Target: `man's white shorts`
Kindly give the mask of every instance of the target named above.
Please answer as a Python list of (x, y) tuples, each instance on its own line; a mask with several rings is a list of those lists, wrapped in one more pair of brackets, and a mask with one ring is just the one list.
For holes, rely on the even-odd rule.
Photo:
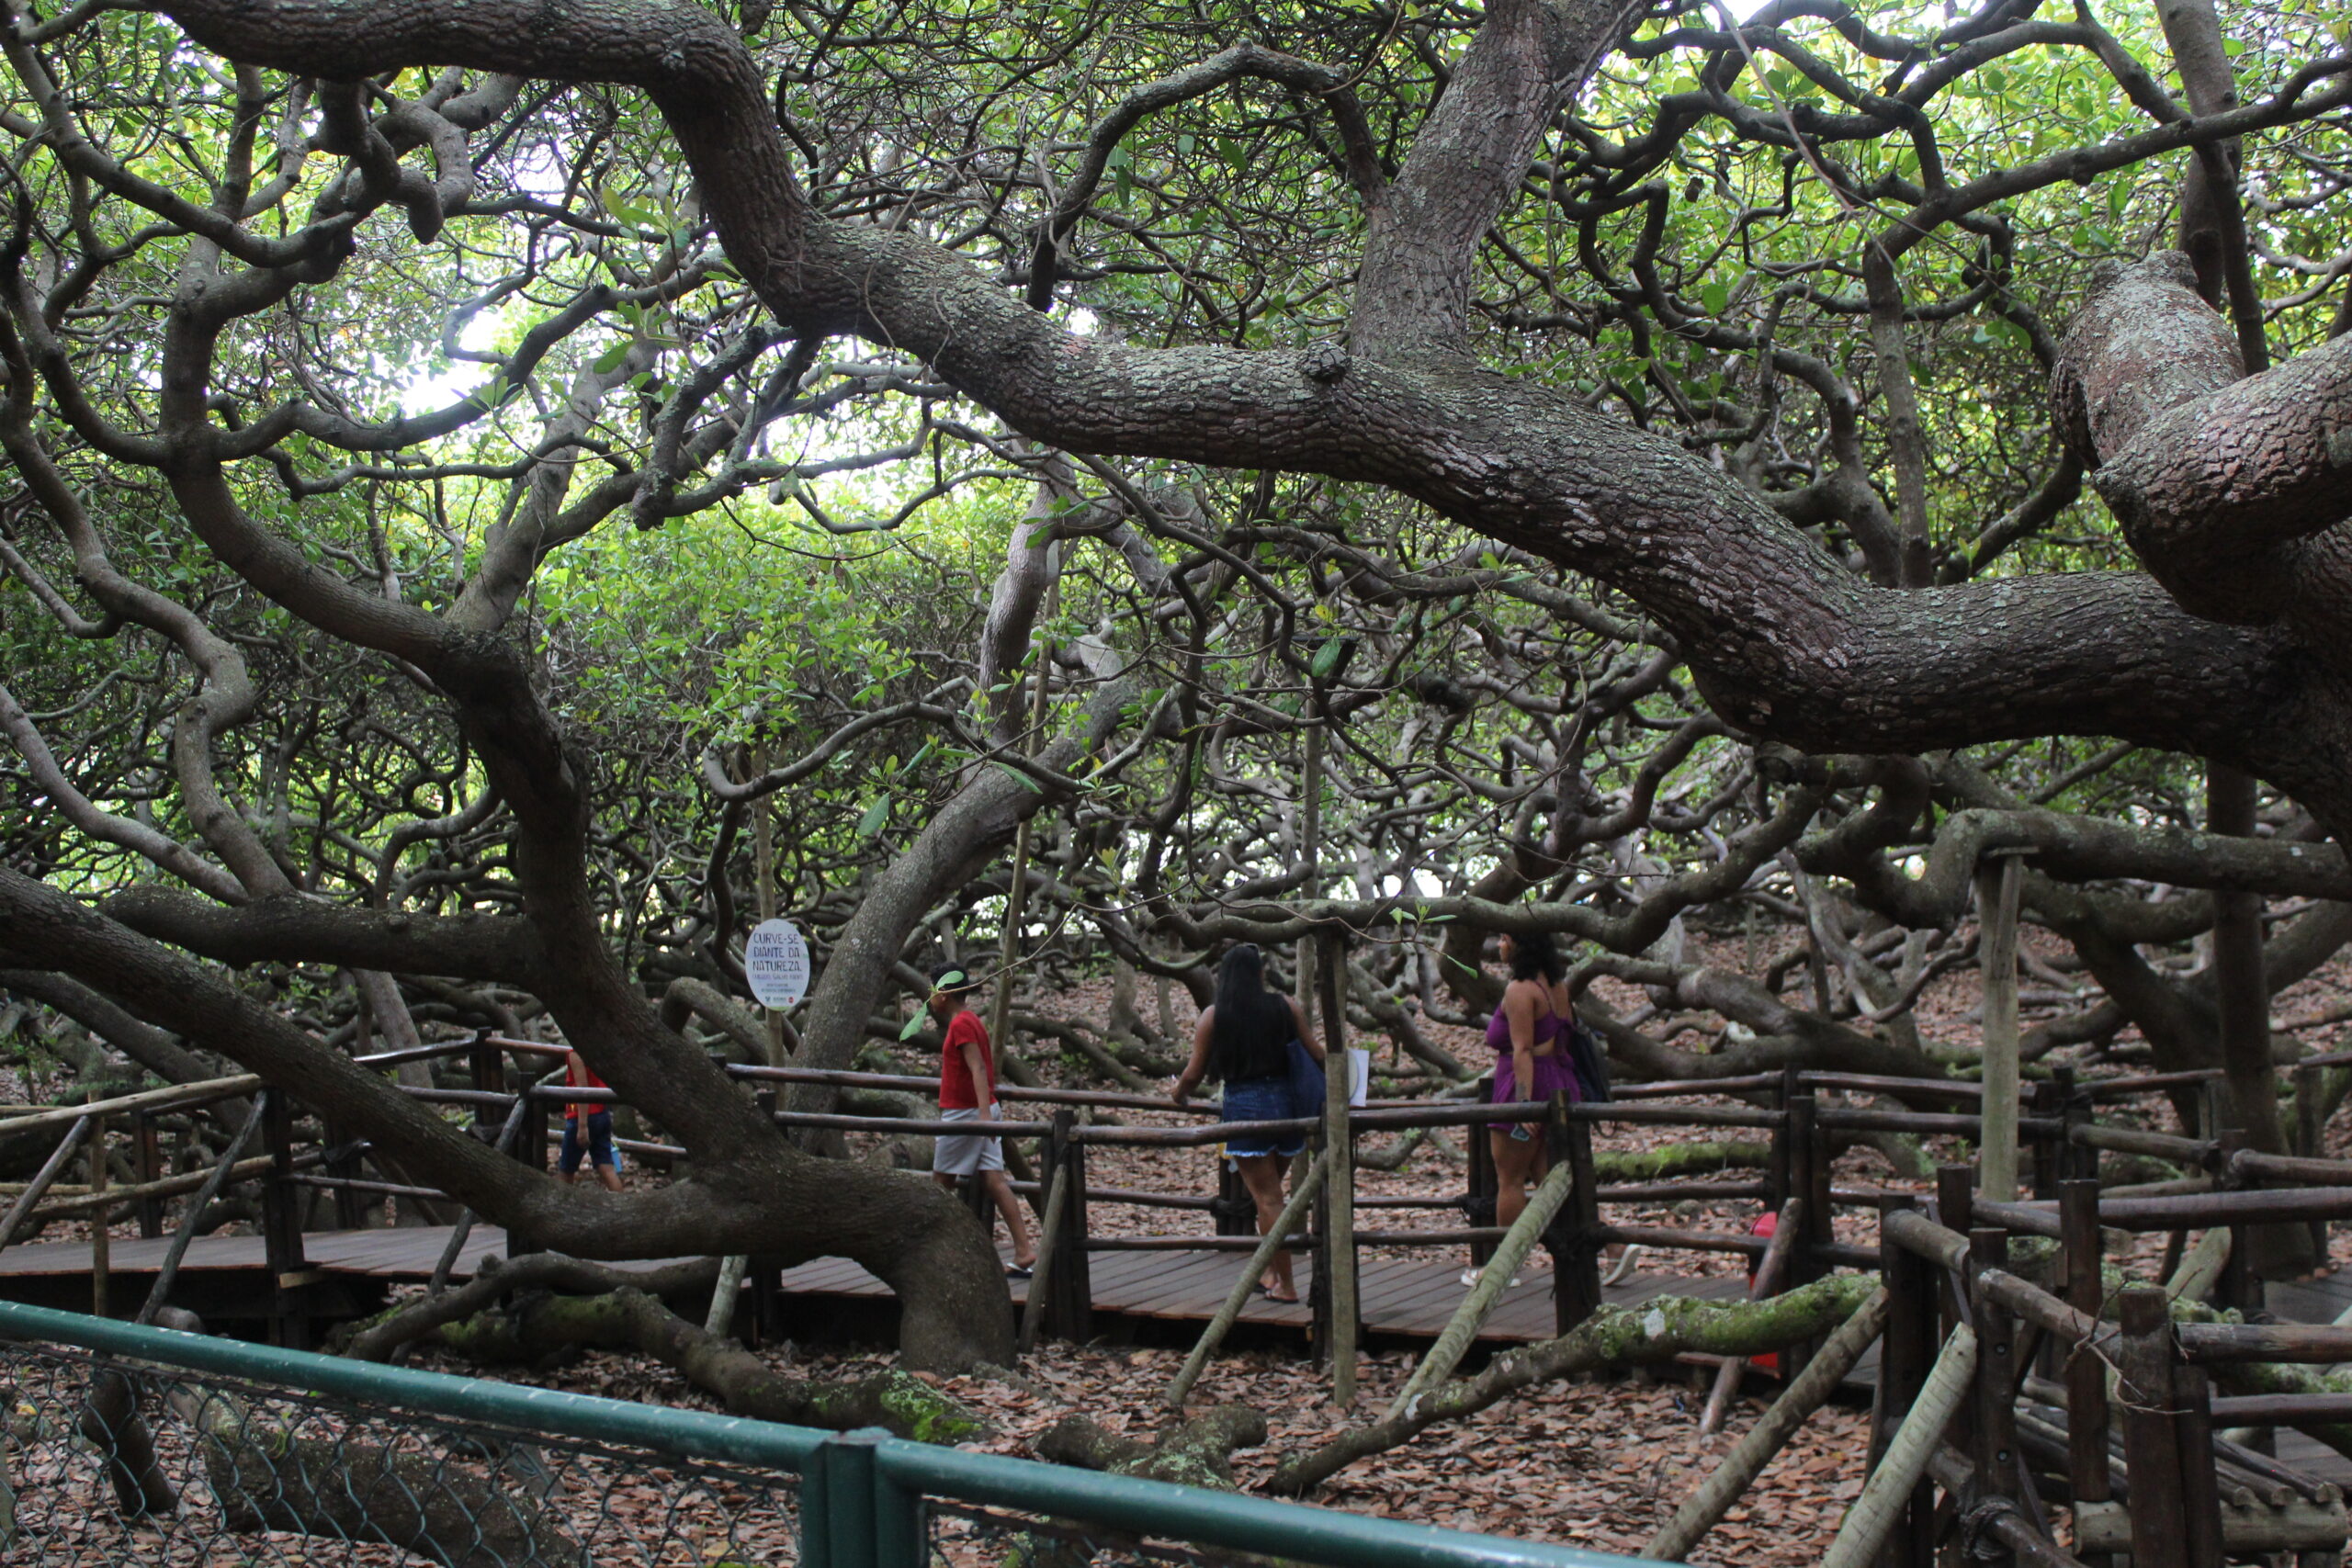
[[(1004, 1168), (1001, 1141), (998, 1136), (948, 1134), (936, 1137), (933, 1170), (937, 1175), (968, 1176)], [(947, 1122), (978, 1121), (981, 1113), (976, 1109), (941, 1109), (940, 1119)]]

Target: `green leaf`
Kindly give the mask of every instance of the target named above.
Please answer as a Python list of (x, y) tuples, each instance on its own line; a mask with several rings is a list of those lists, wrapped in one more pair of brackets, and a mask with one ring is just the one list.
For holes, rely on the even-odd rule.
[(632, 345), (626, 340), (611, 345), (593, 362), (593, 371), (598, 375), (607, 375), (619, 368), (628, 357)]
[(879, 833), (888, 821), (891, 805), (891, 797), (885, 795), (875, 799), (866, 808), (858, 821), (856, 831), (860, 838), (871, 838)]

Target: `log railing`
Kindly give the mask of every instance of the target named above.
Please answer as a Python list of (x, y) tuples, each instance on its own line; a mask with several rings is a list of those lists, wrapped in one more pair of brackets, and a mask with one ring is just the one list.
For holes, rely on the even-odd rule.
[[(2352, 1219), (2352, 1188), (2277, 1193), (2222, 1191), (2150, 1199), (2105, 1199), (2095, 1178), (2064, 1179), (2054, 1202), (1989, 1203), (1973, 1201), (1967, 1168), (1946, 1169), (1933, 1213), (1896, 1205), (1883, 1214), (1881, 1268), (1890, 1303), (1873, 1455), (1884, 1453), (1924, 1393), (1926, 1351), (1963, 1322), (1976, 1345), (1973, 1387), (1929, 1474), (1951, 1501), (1942, 1513), (1926, 1486), (1887, 1519), (1885, 1540), (1861, 1543), (1887, 1563), (1932, 1562), (1943, 1519), (1957, 1514), (1964, 1543), (1976, 1560), (2029, 1562), (2048, 1568), (2129, 1552), (2134, 1568), (2203, 1568), (2229, 1558), (2292, 1553), (2303, 1568), (2337, 1562), (2346, 1540), (2341, 1491), (2216, 1434), (2220, 1427), (2323, 1426), (2352, 1415), (2352, 1399), (2332, 1394), (2269, 1394), (2215, 1399), (2206, 1368), (2239, 1362), (2352, 1363), (2352, 1327), (2177, 1322), (2165, 1289), (2136, 1284), (2111, 1293), (2103, 1272), (2105, 1232), (2212, 1230), (2281, 1219)], [(2042, 1505), (2062, 1502), (2073, 1511), (2072, 1552), (2058, 1545)], [(2018, 1232), (2060, 1242), (2037, 1265), (2011, 1249)]]
[[(1481, 1264), (1505, 1234), (1494, 1222), (1495, 1179), (1480, 1128), (1492, 1120), (1541, 1123), (1554, 1161), (1574, 1168), (1573, 1190), (1541, 1235), (1554, 1258), (1554, 1319), (1563, 1332), (1600, 1306), (1599, 1254), (1612, 1243), (1760, 1258), (1768, 1244), (1744, 1232), (1613, 1222), (1606, 1208), (1685, 1201), (1751, 1200), (1774, 1212), (1803, 1197), (1785, 1282), (1802, 1285), (1838, 1267), (1875, 1266), (1877, 1253), (1834, 1239), (1833, 1209), (1903, 1202), (1901, 1192), (1834, 1186), (1828, 1171), (1836, 1141), (1873, 1133), (1974, 1135), (1982, 1088), (1970, 1083), (1799, 1071), (1623, 1086), (1607, 1105), (1526, 1102), (1499, 1106), (1475, 1100), (1377, 1100), (1332, 1115), (1244, 1124), (1219, 1122), (1213, 1105), (1179, 1107), (1147, 1094), (1001, 1085), (1006, 1107), (1035, 1105), (1052, 1116), (978, 1126), (917, 1114), (899, 1117), (775, 1110), (775, 1089), (794, 1083), (935, 1095), (934, 1077), (730, 1065), (784, 1129), (927, 1135), (980, 1131), (1038, 1146), (1037, 1179), (1015, 1184), (1046, 1213), (1057, 1184), (1069, 1183), (1044, 1247), (1042, 1331), (1082, 1339), (1091, 1333), (1087, 1256), (1113, 1250), (1255, 1248), (1254, 1212), (1224, 1160), (1216, 1192), (1089, 1186), (1085, 1168), (1089, 1148), (1211, 1149), (1242, 1134), (1306, 1134), (1320, 1146), (1370, 1134), (1469, 1128), (1470, 1179), (1458, 1196), (1396, 1197), (1351, 1193), (1348, 1219), (1334, 1232), (1327, 1202), (1317, 1205), (1306, 1228), (1278, 1244), (1313, 1256), (1319, 1277), (1342, 1247), (1465, 1248)], [(293, 1103), (273, 1096), (259, 1155), (237, 1163), (228, 1180), (259, 1179), (281, 1337), (298, 1343), (308, 1270), (300, 1238), (314, 1199), (332, 1197), (339, 1228), (356, 1228), (368, 1201), (457, 1205), (414, 1172), (368, 1168), (373, 1149), (330, 1126), (300, 1127)], [(261, 1080), (243, 1075), (72, 1107), (26, 1108), (0, 1126), (129, 1139), (138, 1180), (102, 1193), (56, 1189), (62, 1158), (17, 1195), (0, 1226), (0, 1247), (63, 1217), (131, 1210), (145, 1235), (161, 1235), (168, 1201), (207, 1184), (208, 1170), (171, 1173), (164, 1132), (194, 1112), (252, 1098)], [(466, 1087), (405, 1087), (418, 1100), (468, 1109), (485, 1142), (504, 1134), (515, 1156), (543, 1166), (560, 1103), (616, 1103), (615, 1092), (538, 1083), (566, 1047), (486, 1034), (356, 1059), (374, 1067), (463, 1058)], [(2219, 1141), (2098, 1126), (2088, 1119), (2091, 1102), (2178, 1091), (2213, 1075), (2157, 1075), (2075, 1089), (2062, 1072), (2019, 1122), (2042, 1178), (2090, 1147), (2125, 1147), (2220, 1169), (2233, 1184), (2317, 1175), (2352, 1185), (2352, 1167), (2222, 1150)], [(1591, 1130), (1607, 1124), (1763, 1134), (1770, 1150), (1758, 1179), (1598, 1182)], [(1211, 1214), (1216, 1234), (1095, 1235), (1086, 1221), (1091, 1205)], [(2304, 1197), (2265, 1205), (2236, 1192), (2247, 1217), (2310, 1218), (2327, 1208)], [(2055, 1235), (2055, 1213), (2029, 1203), (2004, 1219), (2015, 1228)], [(1199, 1120), (1178, 1125), (1121, 1125), (1112, 1119), (1128, 1111), (1175, 1111)], [(625, 1153), (663, 1164), (686, 1151), (658, 1140), (620, 1140)], [(1387, 1215), (1455, 1210), (1459, 1225), (1395, 1224)], [(1922, 1110), (1822, 1102), (1822, 1094), (1879, 1097)], [(780, 1263), (755, 1271), (756, 1295), (773, 1301)], [(1317, 1293), (1317, 1343), (1330, 1343), (1329, 1303)]]

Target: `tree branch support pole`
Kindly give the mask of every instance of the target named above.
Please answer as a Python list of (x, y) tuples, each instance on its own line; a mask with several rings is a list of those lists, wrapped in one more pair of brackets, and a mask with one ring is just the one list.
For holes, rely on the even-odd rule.
[[(1320, 683), (1311, 682), (1310, 722), (1304, 741), (1298, 852), (1304, 874), (1300, 898), (1308, 904), (1320, 897), (1319, 850), (1324, 764), (1323, 702)], [(1296, 999), (1302, 1014), (1312, 1017), (1317, 989), (1314, 975), (1317, 955), (1317, 939), (1312, 932), (1299, 939), (1296, 947)]]
[[(2284, 1153), (2289, 1145), (2278, 1108), (2278, 1070), (2273, 1059), (2269, 1024), (2270, 997), (2264, 962), (2263, 899), (2257, 893), (2215, 892), (2211, 960), (2220, 1058), (2231, 1107), (2224, 1122), (2242, 1130), (2250, 1146), (2264, 1154)], [(2268, 1224), (2240, 1236), (2236, 1260), (2257, 1280), (2291, 1278), (2308, 1270), (2325, 1251), (2312, 1247), (2306, 1226)], [(2255, 778), (2237, 768), (2211, 762), (2207, 773), (2207, 827), (2215, 834), (2251, 838), (2256, 828), (2257, 793)], [(2260, 1299), (2229, 1304), (2260, 1307)]]
[(1477, 1281), (1455, 1311), (1443, 1331), (1398, 1392), (1381, 1419), (1395, 1419), (1416, 1394), (1449, 1377), (1474, 1340), (1477, 1330), (1504, 1295), (1510, 1280), (1567, 1197), (1573, 1183), (1573, 1168), (1565, 1161), (1554, 1165), (1479, 1275)]
[[(1026, 914), (1026, 880), (1036, 812), (1024, 815), (1017, 827), (1001, 936), (997, 981), (990, 998), (987, 1026), (990, 1041), (998, 1051), (1006, 1049), (1012, 1008), (1013, 976), (1021, 960), (1021, 935)], [(1040, 637), (1035, 644), (1034, 686), (1029, 724), (1021, 745), (1024, 756), (1036, 754), (1048, 715), (1051, 640)], [(1016, 1179), (1034, 1179), (1017, 1145), (1008, 1142), (1003, 1146), (1008, 1175)], [(1049, 623), (1058, 608), (1058, 569), (1046, 592), (1043, 615)], [(992, 1227), (974, 1180), (975, 1213)], [(1031, 1201), (1042, 1219), (1043, 1193)]]
[(1165, 1393), (1166, 1404), (1180, 1407), (1257, 1287), (1277, 1249), (1298, 1225), (1321, 1190), (1330, 1168), (1330, 1150), (1327, 1144), (1295, 1187), (1273, 1227), (1261, 1237), (1226, 1298), (1204, 1328), (1198, 1342)]
[(1916, 1401), (1895, 1434), (1880, 1466), (1869, 1477), (1859, 1498), (1849, 1510), (1820, 1568), (1871, 1568), (1894, 1527), (1909, 1510), (1908, 1506), (1951, 1419), (1970, 1394), (1977, 1355), (1975, 1334), (1963, 1324), (1947, 1338)]
[[(1790, 1252), (1796, 1243), (1804, 1199), (1792, 1199), (1778, 1209), (1775, 1230), (1750, 1281), (1747, 1299), (1752, 1302), (1767, 1300), (1779, 1292), (1785, 1278)], [(1698, 1428), (1702, 1436), (1710, 1436), (1720, 1429), (1739, 1390), (1748, 1362), (1746, 1357), (1726, 1358), (1714, 1381)]]
[(1317, 975), (1322, 1037), (1327, 1050), (1325, 1136), (1330, 1161), (1324, 1190), (1326, 1263), (1329, 1277), (1329, 1334), (1324, 1348), (1331, 1360), (1334, 1401), (1342, 1410), (1352, 1406), (1356, 1393), (1358, 1345), (1361, 1328), (1357, 1260), (1353, 1224), (1354, 1136), (1350, 1122), (1352, 1074), (1347, 1045), (1347, 1023), (1344, 1008), (1345, 966), (1343, 932), (1332, 930), (1318, 933)]
[[(775, 919), (778, 914), (774, 852), (773, 795), (763, 795), (752, 802), (755, 885), (755, 905), (761, 923)], [(786, 1065), (783, 1017), (780, 1010), (764, 1007), (768, 1066), (778, 1068)], [(754, 752), (751, 771), (755, 778), (765, 773), (772, 761), (764, 745)]]
[(85, 1115), (74, 1121), (46, 1160), (16, 1200), (4, 1219), (0, 1219), (0, 1249), (14, 1243), (28, 1224), (40, 1201), (65, 1169), (83, 1139), (89, 1134), (93, 1118)]
[(1841, 1381), (1880, 1335), (1888, 1319), (1889, 1298), (1883, 1287), (1830, 1337), (1820, 1354), (1781, 1393), (1761, 1420), (1742, 1438), (1710, 1477), (1691, 1494), (1641, 1552), (1645, 1559), (1679, 1562), (1683, 1560), (1781, 1450), (1810, 1416), (1835, 1393)]
[(153, 1324), (166, 1303), (182, 1260), (194, 1239), (203, 1213), (218, 1195), (266, 1118), (268, 1100), (279, 1091), (266, 1089), (257, 1092), (244, 1123), (209, 1172), (204, 1184), (193, 1196), (182, 1222), (168, 1247), (147, 1297), (133, 1321), (142, 1325)]
[(2013, 1202), (2018, 1196), (2018, 1149), (2019, 1039), (2017, 967), (2020, 868), (2016, 854), (2001, 854), (1980, 863), (1975, 877), (1980, 926), (1979, 956), (1983, 978), (1983, 1096), (1978, 1185), (1986, 1201)]
[(723, 1259), (706, 1316), (704, 1327), (706, 1333), (714, 1336), (727, 1335), (731, 1329), (734, 1314), (750, 1261), (748, 1255), (729, 1255)]

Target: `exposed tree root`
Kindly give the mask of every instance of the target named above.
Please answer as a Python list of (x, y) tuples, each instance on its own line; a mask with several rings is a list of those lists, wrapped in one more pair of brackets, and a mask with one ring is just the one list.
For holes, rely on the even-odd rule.
[(1327, 1444), (1278, 1468), (1270, 1484), (1277, 1492), (1303, 1493), (1358, 1460), (1397, 1447), (1431, 1425), (1473, 1414), (1531, 1384), (1600, 1368), (1651, 1364), (1688, 1351), (1748, 1356), (1775, 1351), (1842, 1325), (1878, 1287), (1873, 1277), (1833, 1276), (1766, 1301), (1740, 1303), (1664, 1297), (1635, 1306), (1604, 1309), (1566, 1335), (1496, 1357), (1478, 1375), (1419, 1393), (1396, 1416), (1347, 1431)]
[[(1038, 1457), (1048, 1462), (1219, 1490), (1233, 1489), (1229, 1459), (1237, 1449), (1262, 1445), (1269, 1432), (1264, 1416), (1250, 1407), (1228, 1404), (1178, 1425), (1150, 1443), (1106, 1432), (1088, 1416), (1068, 1416), (1040, 1437), (1035, 1446)], [(1105, 1541), (1100, 1529), (1064, 1522), (1059, 1528), (1026, 1531), (1012, 1539), (999, 1568), (1088, 1568), (1100, 1546), (1129, 1543)]]
[(505, 1472), (503, 1460), (481, 1467), (390, 1445), (351, 1431), (332, 1439), (299, 1436), (256, 1417), (243, 1401), (216, 1390), (190, 1390), (180, 1396), (193, 1403), (206, 1474), (228, 1529), (241, 1533), (277, 1529), (326, 1538), (385, 1543), (448, 1568), (502, 1568), (518, 1562), (587, 1566), (588, 1553), (546, 1509), (529, 1477)]
[(433, 1335), (445, 1325), (476, 1315), (513, 1292), (537, 1290), (595, 1295), (630, 1287), (650, 1296), (664, 1298), (708, 1289), (718, 1277), (718, 1259), (699, 1259), (648, 1273), (625, 1272), (604, 1265), (553, 1253), (538, 1253), (510, 1259), (489, 1258), (465, 1285), (393, 1307), (368, 1320), (338, 1329), (330, 1344), (354, 1359), (388, 1360), (399, 1348)]
[(659, 1299), (632, 1283), (592, 1297), (534, 1293), (503, 1309), (439, 1322), (432, 1331), (436, 1344), (469, 1359), (487, 1362), (532, 1362), (573, 1348), (629, 1348), (651, 1356), (714, 1395), (733, 1414), (771, 1421), (839, 1430), (877, 1426), (913, 1440), (952, 1444), (979, 1436), (986, 1425), (967, 1408), (910, 1373), (894, 1371), (850, 1381), (820, 1382), (783, 1375), (729, 1337), (714, 1334), (670, 1311)]
[(1269, 1433), (1264, 1415), (1246, 1405), (1226, 1404), (1174, 1427), (1149, 1442), (1106, 1432), (1088, 1416), (1068, 1416), (1042, 1435), (1035, 1445), (1038, 1457), (1052, 1463), (1215, 1489), (1232, 1489), (1230, 1461), (1235, 1450), (1261, 1446)]

